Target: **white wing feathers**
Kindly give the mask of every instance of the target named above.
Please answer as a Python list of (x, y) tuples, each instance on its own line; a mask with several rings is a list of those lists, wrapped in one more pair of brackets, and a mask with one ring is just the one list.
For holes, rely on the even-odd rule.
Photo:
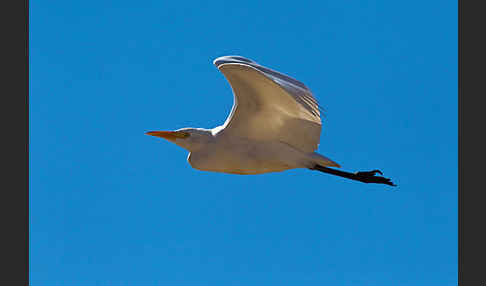
[(311, 152), (317, 149), (320, 139), (321, 121), (318, 103), (308, 88), (302, 83), (292, 78), (262, 66), (248, 59), (237, 56), (226, 56), (215, 59), (214, 63), (224, 75), (232, 87), (234, 98), (233, 108), (224, 125), (222, 132), (233, 136), (262, 141), (268, 141), (272, 140), (286, 143), (302, 151)]

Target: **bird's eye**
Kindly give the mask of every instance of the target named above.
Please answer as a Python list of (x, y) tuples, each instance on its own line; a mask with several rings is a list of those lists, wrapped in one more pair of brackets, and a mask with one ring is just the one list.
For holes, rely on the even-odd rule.
[(184, 139), (190, 136), (190, 133), (181, 131), (180, 131), (175, 134), (177, 134), (176, 136), (180, 138)]

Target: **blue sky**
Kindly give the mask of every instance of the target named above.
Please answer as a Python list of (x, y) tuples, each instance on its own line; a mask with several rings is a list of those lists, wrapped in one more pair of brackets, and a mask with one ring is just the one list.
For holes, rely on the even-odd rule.
[[(45, 1), (30, 1), (30, 285), (266, 285), (457, 285), (457, 1), (242, 1)], [(242, 176), (197, 171), (186, 162), (187, 152), (164, 140), (144, 135), (144, 131), (199, 127), (212, 128), (223, 123), (233, 104), (230, 86), (211, 62), (215, 57), (237, 54), (304, 81), (326, 111), (319, 150), (349, 171), (380, 169), (398, 185), (397, 189), (383, 185), (369, 185), (303, 169), (255, 176)]]

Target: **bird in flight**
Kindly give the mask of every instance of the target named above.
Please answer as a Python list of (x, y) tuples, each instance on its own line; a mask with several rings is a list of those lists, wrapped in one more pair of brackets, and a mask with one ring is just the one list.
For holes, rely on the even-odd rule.
[(150, 131), (145, 134), (163, 138), (189, 151), (187, 160), (192, 167), (199, 170), (237, 174), (259, 174), (282, 171), (297, 168), (305, 168), (367, 183), (385, 184), (395, 186), (390, 179), (375, 175), (383, 173), (378, 170), (350, 173), (329, 167), (341, 168), (338, 163), (316, 152), (319, 143), (322, 123), (320, 106), (310, 91), (303, 83), (281, 73), (265, 67), (249, 59), (239, 56), (224, 56), (215, 59), (213, 63), (223, 74), (231, 86), (234, 96), (234, 102), (231, 112), (223, 125), (212, 129), (196, 128), (184, 128), (173, 131)]

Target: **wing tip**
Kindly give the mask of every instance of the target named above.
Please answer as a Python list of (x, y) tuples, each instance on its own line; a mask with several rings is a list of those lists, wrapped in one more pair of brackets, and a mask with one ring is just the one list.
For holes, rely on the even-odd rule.
[(224, 56), (216, 58), (213, 62), (214, 65), (219, 68), (222, 65), (228, 63), (250, 64), (256, 64), (256, 62), (252, 61), (253, 60), (241, 56), (235, 55), (230, 55), (228, 56)]

